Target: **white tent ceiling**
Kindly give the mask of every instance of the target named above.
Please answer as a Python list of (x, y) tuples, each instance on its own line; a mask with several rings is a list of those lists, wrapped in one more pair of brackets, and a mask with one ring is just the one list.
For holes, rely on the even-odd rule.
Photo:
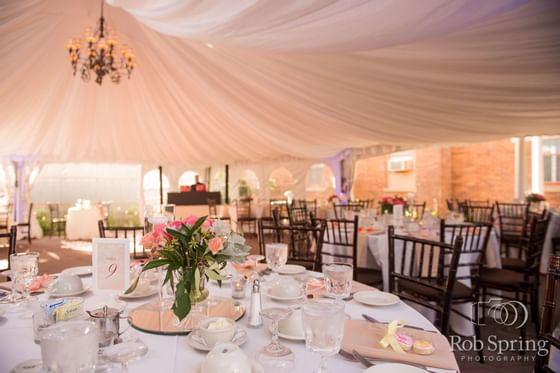
[(560, 3), (556, 0), (344, 0), (315, 0), (293, 1), (260, 0), (214, 1), (186, 0), (110, 0), (105, 16), (121, 38), (135, 50), (139, 66), (131, 78), (114, 86), (107, 78), (101, 87), (73, 77), (64, 46), (69, 39), (80, 35), (86, 26), (93, 26), (99, 16), (99, 1), (84, 0), (0, 0), (0, 157), (12, 154), (35, 154), (44, 161), (73, 162), (154, 162), (163, 164), (204, 165), (283, 158), (321, 158), (331, 156), (345, 148), (383, 145), (412, 145), (480, 141), (522, 135), (560, 133)]

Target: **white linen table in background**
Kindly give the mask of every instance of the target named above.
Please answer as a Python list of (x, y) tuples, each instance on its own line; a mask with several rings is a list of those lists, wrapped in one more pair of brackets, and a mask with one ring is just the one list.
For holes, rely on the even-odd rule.
[[(125, 336), (134, 331), (150, 347), (147, 354), (141, 361), (130, 363), (129, 368), (130, 373), (156, 372), (175, 373), (196, 372), (206, 356), (205, 352), (196, 351), (188, 345), (186, 336), (164, 336), (140, 332), (130, 328), (125, 332)], [(0, 324), (0, 367), (2, 372), (8, 371), (22, 361), (40, 357), (40, 347), (33, 342), (31, 315), (8, 313), (3, 316), (8, 319)], [(436, 329), (426, 318), (403, 302), (388, 307), (368, 307), (353, 300), (346, 302), (346, 313), (354, 319), (361, 319), (361, 313), (367, 313), (382, 321), (390, 321), (396, 319), (406, 320), (410, 324), (429, 330)], [(249, 339), (241, 348), (252, 359), (259, 349), (270, 342), (271, 335), (268, 330), (269, 324), (265, 320), (265, 325), (256, 329), (247, 326), (247, 316), (243, 316), (237, 323), (248, 332)], [(293, 373), (306, 373), (316, 369), (319, 363), (319, 357), (306, 350), (304, 341), (295, 341), (281, 340), (291, 348), (295, 355), (296, 365)], [(345, 360), (338, 354), (328, 358), (328, 367), (334, 372), (362, 373), (364, 369), (361, 364)], [(84, 295), (86, 311), (110, 303), (117, 292), (112, 291), (93, 291)], [(211, 283), (209, 287), (211, 296), (231, 297), (231, 288), (225, 284), (222, 289)], [(263, 294), (263, 307), (280, 306), (288, 306), (288, 304), (272, 301)], [(126, 310), (132, 309), (149, 301), (143, 299), (129, 302)], [(248, 293), (242, 301), (248, 308), (249, 298)], [(89, 286), (91, 277), (84, 279)], [(123, 323), (123, 330), (129, 326)], [(40, 300), (47, 299), (42, 294)], [(444, 370), (433, 370), (440, 372), (449, 372)]]
[(553, 211), (551, 213), (544, 244), (541, 258), (540, 273), (548, 273), (548, 266), (549, 258), (552, 254), (552, 237), (556, 237), (560, 236), (560, 211)]
[(80, 240), (78, 239), (90, 240), (95, 237), (99, 236), (98, 222), (102, 217), (98, 207), (85, 208), (75, 207), (68, 208), (66, 226), (66, 237), (70, 240)]

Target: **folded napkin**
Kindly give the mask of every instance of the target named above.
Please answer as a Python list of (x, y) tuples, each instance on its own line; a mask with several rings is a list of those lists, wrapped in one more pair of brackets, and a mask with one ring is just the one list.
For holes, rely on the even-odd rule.
[[(46, 274), (42, 274), (44, 275), (39, 276), (34, 280), (31, 283), (28, 288), (29, 293), (42, 293), (46, 291), (49, 285), (55, 278)], [(13, 282), (10, 281), (6, 282), (0, 283), (0, 288), (8, 290), (11, 290), (12, 284)], [(20, 292), (23, 290), (21, 285), (16, 285), (16, 290)]]
[(413, 352), (397, 353), (390, 348), (384, 349), (380, 342), (387, 333), (388, 324), (373, 323), (361, 320), (345, 320), (344, 333), (341, 350), (348, 352), (355, 350), (364, 356), (380, 360), (392, 361), (396, 361), (404, 363), (413, 363), (428, 367), (447, 369), (458, 371), (459, 369), (455, 357), (447, 340), (443, 335), (436, 333), (408, 328), (404, 327), (399, 329), (399, 333), (403, 333), (410, 336), (415, 340), (426, 340), (432, 342), (435, 348), (435, 352), (431, 355), (420, 355)]

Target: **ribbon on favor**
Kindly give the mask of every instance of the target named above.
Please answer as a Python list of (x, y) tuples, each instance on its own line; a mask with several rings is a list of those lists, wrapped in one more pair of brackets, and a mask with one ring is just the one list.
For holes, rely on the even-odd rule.
[(402, 320), (393, 320), (388, 325), (387, 333), (380, 341), (381, 346), (384, 348), (391, 346), (395, 352), (404, 354), (405, 352), (401, 347), (396, 338), (397, 329), (403, 327), (406, 323)]

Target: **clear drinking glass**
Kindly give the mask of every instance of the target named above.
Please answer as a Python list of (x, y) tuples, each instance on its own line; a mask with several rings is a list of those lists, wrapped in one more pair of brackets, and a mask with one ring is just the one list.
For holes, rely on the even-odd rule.
[(323, 270), (325, 277), (325, 287), (327, 296), (338, 299), (342, 299), (347, 297), (350, 295), (352, 287), (353, 271), (353, 267), (351, 264), (343, 263), (330, 263), (324, 265)]
[(49, 372), (74, 372), (93, 373), (97, 364), (98, 352), (97, 327), (95, 323), (87, 321), (69, 321), (56, 324), (43, 329), (39, 335), (41, 350), (41, 356), (43, 363), (43, 367)]
[(266, 258), (262, 255), (253, 254), (255, 255), (251, 255), (247, 256), (247, 259), (251, 261), (253, 265), (253, 270), (251, 275), (249, 278), (250, 282), (252, 283), (255, 279), (259, 279), (259, 275), (257, 269), (258, 262)]
[(323, 373), (328, 372), (326, 365), (326, 357), (339, 353), (344, 332), (344, 324), (345, 316), (344, 309), (345, 307), (342, 301), (330, 299), (319, 299), (317, 300), (311, 300), (304, 304), (302, 308), (302, 321), (307, 350), (320, 354), (320, 365), (316, 373)]
[(10, 260), (11, 270), (14, 274), (13, 285), (21, 284), (23, 288), (22, 287), (23, 300), (29, 300), (29, 292), (28, 288), (31, 283), (36, 277), (38, 273), (38, 259), (39, 253), (35, 252), (24, 252), (22, 253), (15, 253), (10, 255)]
[(265, 372), (289, 372), (295, 367), (295, 360), (293, 352), (285, 345), (280, 343), (278, 340), (278, 322), (283, 319), (287, 318), (292, 314), (293, 310), (289, 308), (274, 307), (264, 309), (260, 312), (261, 316), (270, 319), (272, 322), (272, 338), (271, 343), (262, 348), (257, 355), (257, 360), (263, 367)]
[(139, 360), (148, 353), (148, 347), (144, 342), (137, 338), (132, 338), (121, 343), (110, 346), (104, 349), (103, 356), (110, 361), (122, 364), (121, 365), (121, 371), (124, 373), (128, 373), (128, 363)]
[(288, 251), (288, 245), (284, 243), (271, 243), (265, 245), (265, 249), (266, 261), (269, 268), (276, 274), (278, 270), (281, 266), (285, 265), (287, 261)]

